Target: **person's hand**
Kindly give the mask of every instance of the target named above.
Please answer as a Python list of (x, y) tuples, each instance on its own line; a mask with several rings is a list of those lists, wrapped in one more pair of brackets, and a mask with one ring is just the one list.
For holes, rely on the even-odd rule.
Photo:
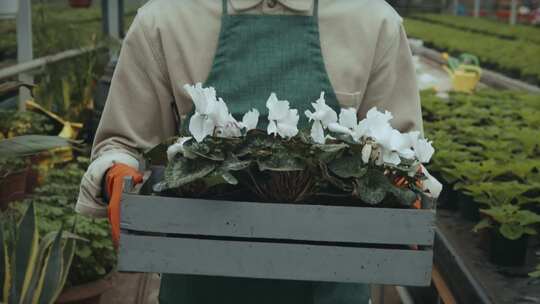
[(135, 169), (125, 164), (116, 164), (108, 170), (106, 176), (106, 191), (109, 196), (108, 215), (111, 226), (112, 239), (115, 247), (118, 248), (120, 233), (120, 202), (123, 189), (124, 177), (132, 177), (133, 183), (134, 185), (142, 182), (143, 179), (143, 175)]

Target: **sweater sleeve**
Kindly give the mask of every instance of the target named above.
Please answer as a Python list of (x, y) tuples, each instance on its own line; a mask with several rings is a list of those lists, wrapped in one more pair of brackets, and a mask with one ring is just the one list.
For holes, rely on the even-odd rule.
[(94, 216), (106, 216), (107, 208), (102, 199), (102, 180), (106, 171), (115, 163), (123, 163), (138, 168), (140, 163), (141, 153), (153, 147), (174, 134), (174, 125), (173, 114), (163, 117), (168, 110), (163, 107), (169, 107), (174, 100), (171, 87), (159, 48), (159, 43), (156, 39), (152, 16), (145, 13), (143, 7), (138, 13), (123, 42), (118, 62), (114, 72), (109, 93), (97, 132), (92, 150), (91, 163), (82, 180), (76, 210), (81, 213)]

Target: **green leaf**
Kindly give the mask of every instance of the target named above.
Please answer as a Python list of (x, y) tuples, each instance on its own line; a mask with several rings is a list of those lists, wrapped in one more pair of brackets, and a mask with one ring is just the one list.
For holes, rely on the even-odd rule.
[(226, 172), (222, 174), (223, 179), (228, 183), (232, 185), (236, 185), (238, 184), (238, 180), (230, 173)]
[(402, 205), (407, 206), (412, 206), (417, 199), (418, 198), (415, 192), (408, 188), (403, 188), (392, 185), (389, 188), (389, 192), (393, 194), (399, 201)]
[(485, 218), (478, 223), (477, 223), (473, 229), (473, 232), (477, 233), (479, 230), (487, 228), (491, 228), (492, 226), (491, 222), (489, 219)]
[(288, 154), (280, 151), (273, 154), (269, 157), (257, 160), (257, 162), (260, 171), (267, 171), (265, 170), (272, 171), (282, 172), (293, 171), (301, 171), (305, 169), (305, 164), (299, 159), (295, 158)]
[(75, 142), (58, 136), (34, 135), (26, 135), (24, 136), (20, 136), (0, 141), (0, 155), (5, 157), (12, 156), (22, 156), (31, 155), (45, 151), (48, 151), (52, 149), (71, 146)]
[[(62, 268), (62, 273), (60, 282), (55, 294), (54, 293), (53, 299), (57, 299), (60, 295), (65, 284), (67, 280), (73, 259), (75, 254), (76, 244), (76, 238), (69, 238), (64, 246), (62, 253), (62, 259), (63, 263)], [(72, 229), (73, 232), (75, 229), (75, 222)]]
[(536, 266), (536, 270), (530, 273), (529, 274), (530, 277), (535, 278), (540, 278), (540, 264)]
[(360, 155), (355, 156), (349, 156), (341, 157), (335, 160), (328, 164), (328, 167), (332, 173), (342, 178), (349, 178), (354, 177), (359, 178), (365, 175), (368, 170), (366, 166), (362, 161)]
[(20, 301), (24, 300), (28, 286), (36, 265), (36, 260), (38, 252), (39, 238), (35, 217), (35, 213), (34, 204), (30, 204), (19, 225), (18, 226), (18, 233), (15, 248), (16, 257), (15, 266), (16, 272), (14, 278), (14, 285), (16, 288), (18, 295)]
[(525, 232), (522, 226), (515, 224), (507, 224), (505, 223), (500, 226), (499, 230), (502, 235), (506, 238), (510, 240), (516, 240), (522, 237)]
[(361, 178), (356, 180), (356, 191), (361, 200), (366, 203), (372, 205), (378, 204), (384, 200), (391, 185), (386, 176), (381, 172), (375, 169), (371, 169)]
[(341, 143), (337, 144), (316, 144), (312, 147), (320, 150), (324, 152), (331, 153), (336, 153), (341, 151), (349, 147), (350, 146), (344, 143)]
[(55, 301), (54, 296), (58, 291), (62, 277), (62, 269), (63, 265), (62, 256), (62, 228), (57, 235), (49, 250), (49, 252), (46, 258), (43, 266), (41, 279), (37, 290), (38, 292), (33, 299), (39, 299), (38, 304), (51, 304)]
[(245, 169), (248, 168), (251, 163), (251, 161), (250, 160), (242, 161), (235, 159), (227, 159), (223, 164), (221, 168), (225, 171), (240, 171)]
[(214, 171), (216, 167), (215, 163), (205, 160), (192, 160), (184, 158), (180, 158), (177, 160), (170, 163), (165, 170), (164, 175), (164, 180), (154, 186), (154, 191), (159, 192), (180, 187), (181, 186), (200, 179), (203, 178)]
[(7, 243), (7, 241), (4, 236), (4, 227), (3, 222), (1, 217), (0, 220), (0, 253), (0, 287), (1, 295), (7, 294), (7, 292), (4, 288), (4, 282), (7, 270), (9, 267), (7, 264), (7, 258), (6, 254), (7, 248), (6, 249)]

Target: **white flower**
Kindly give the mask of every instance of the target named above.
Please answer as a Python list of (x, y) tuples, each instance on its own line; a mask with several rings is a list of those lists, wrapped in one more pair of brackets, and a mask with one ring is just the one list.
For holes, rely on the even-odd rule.
[(428, 163), (430, 160), (434, 152), (434, 149), (432, 145), (432, 142), (430, 142), (425, 139), (422, 138), (417, 140), (413, 147), (414, 148), (414, 152), (418, 160), (422, 163)]
[(213, 109), (214, 110), (207, 114), (215, 121), (217, 126), (224, 127), (225, 127), (232, 124), (237, 124), (236, 120), (230, 114), (228, 108), (226, 104), (222, 98), (219, 98), (216, 102), (215, 100), (215, 105)]
[(167, 157), (169, 161), (173, 160), (175, 156), (179, 153), (184, 153), (184, 144), (188, 141), (192, 139), (192, 137), (180, 137), (176, 142), (168, 147), (167, 152)]
[(319, 99), (312, 104), (312, 105), (316, 112), (311, 112), (308, 110), (305, 111), (305, 115), (309, 118), (309, 121), (313, 120), (316, 121), (320, 121), (323, 127), (323, 128), (327, 128), (330, 123), (335, 123), (338, 119), (337, 114), (330, 106), (326, 105), (324, 95), (325, 97), (325, 92), (321, 92)]
[(426, 177), (427, 179), (422, 182), (423, 186), (423, 190), (429, 192), (433, 198), (438, 198), (443, 188), (441, 183), (431, 175), (430, 174), (422, 165), (421, 168), (422, 172)]
[(400, 160), (399, 154), (394, 151), (384, 148), (383, 148), (381, 152), (381, 155), (383, 163), (394, 165), (398, 166), (401, 162), (401, 158)]
[(308, 110), (305, 111), (305, 115), (309, 118), (309, 121), (314, 121), (311, 130), (311, 137), (316, 143), (323, 144), (325, 143), (324, 129), (328, 128), (332, 124), (337, 124), (337, 113), (330, 107), (326, 105), (324, 97), (324, 92), (321, 92), (320, 98), (315, 102), (311, 104), (315, 110), (313, 113)]
[(420, 132), (418, 131), (413, 131), (403, 134), (407, 137), (408, 141), (408, 145), (411, 147), (414, 147), (415, 143), (420, 139)]
[(201, 83), (198, 83), (193, 86), (188, 84), (184, 85), (184, 90), (189, 94), (192, 99), (195, 106), (197, 112), (201, 114), (206, 115), (212, 113), (214, 109), (213, 108), (217, 99), (216, 96), (216, 90), (212, 87), (207, 88), (203, 88)]
[(357, 127), (357, 110), (353, 108), (342, 108), (339, 117), (339, 122), (342, 126), (352, 130), (353, 129)]
[(331, 123), (328, 127), (332, 132), (351, 135), (356, 141), (359, 137), (357, 139), (354, 135), (354, 129), (358, 128), (357, 119), (357, 111), (353, 108), (349, 108), (343, 109), (342, 107), (339, 117), (339, 123)]
[(195, 114), (190, 118), (189, 130), (195, 139), (200, 142), (208, 136), (216, 135), (220, 137), (237, 137), (241, 136), (240, 125), (229, 112), (227, 105), (223, 99), (217, 99), (215, 89), (211, 87), (207, 88), (203, 88), (201, 83), (198, 83), (194, 86), (186, 84), (184, 88), (191, 97), (195, 106)]
[(289, 109), (289, 102), (284, 100), (282, 101), (278, 100), (276, 94), (272, 93), (267, 101), (266, 105), (269, 110), (268, 118), (269, 120), (267, 131), (268, 134), (278, 134), (282, 137), (287, 138), (295, 136), (298, 132), (297, 126), (299, 119), (298, 111), (295, 109)]
[(208, 115), (201, 114), (197, 112), (191, 117), (189, 124), (189, 130), (197, 142), (201, 142), (206, 137), (213, 134), (215, 129), (216, 125), (215, 121)]
[(240, 124), (241, 128), (246, 129), (244, 130), (249, 131), (256, 128), (257, 126), (260, 114), (258, 110), (256, 109), (252, 109), (252, 110), (245, 113)]
[(266, 106), (269, 110), (268, 120), (281, 120), (285, 119), (289, 112), (289, 102), (285, 100), (278, 100), (277, 96), (275, 93), (271, 93), (271, 94), (267, 101)]
[(217, 102), (215, 88), (203, 88), (201, 83), (197, 83), (194, 87), (188, 84), (184, 85), (184, 88), (191, 97), (195, 108), (195, 114), (191, 117), (189, 125), (189, 130), (195, 139), (199, 142), (203, 140), (206, 136), (213, 135), (215, 127), (217, 126), (218, 115), (223, 105)]
[(368, 163), (370, 159), (372, 151), (372, 145), (369, 143), (367, 143), (362, 149), (362, 160), (364, 163)]

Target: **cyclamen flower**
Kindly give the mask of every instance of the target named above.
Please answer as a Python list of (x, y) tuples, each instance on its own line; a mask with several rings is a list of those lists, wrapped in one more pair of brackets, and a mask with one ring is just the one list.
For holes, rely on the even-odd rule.
[(183, 87), (191, 97), (195, 106), (195, 114), (190, 118), (189, 130), (197, 142), (201, 142), (205, 137), (215, 135), (219, 137), (238, 137), (242, 135), (241, 128), (247, 131), (256, 127), (258, 120), (259, 114), (257, 110), (253, 110), (244, 115), (243, 121), (239, 123), (229, 112), (227, 105), (223, 99), (217, 99), (215, 89), (211, 87), (207, 88), (203, 88), (201, 82), (193, 86), (187, 84)]
[(258, 110), (256, 109), (252, 109), (252, 110), (244, 114), (242, 121), (240, 124), (241, 128), (245, 129), (246, 132), (256, 128), (258, 123), (258, 121), (260, 114)]
[(217, 121), (219, 118), (219, 111), (223, 104), (218, 104), (215, 89), (211, 87), (209, 88), (203, 88), (201, 83), (197, 83), (194, 87), (188, 84), (184, 86), (185, 91), (189, 94), (193, 101), (195, 108), (195, 112), (190, 120), (189, 127), (189, 131), (198, 142), (201, 142), (206, 136), (213, 135), (215, 127), (217, 126)]
[(267, 101), (266, 105), (269, 110), (268, 118), (269, 120), (269, 124), (266, 132), (270, 135), (274, 135), (279, 134), (281, 137), (288, 138), (295, 136), (298, 132), (297, 126), (299, 119), (298, 111), (295, 109), (289, 109), (289, 102), (285, 100), (279, 101), (275, 93), (272, 93)]
[(311, 130), (311, 137), (316, 143), (323, 144), (325, 143), (324, 129), (328, 128), (330, 124), (335, 124), (337, 121), (337, 114), (330, 106), (326, 105), (324, 97), (324, 92), (321, 92), (320, 98), (314, 103), (312, 105), (315, 110), (313, 113), (308, 110), (305, 111), (305, 115), (309, 118), (309, 121), (314, 121)]
[(339, 123), (334, 122), (334, 123), (329, 124), (328, 129), (333, 132), (338, 133), (351, 135), (356, 141), (359, 139), (354, 137), (354, 130), (358, 127), (357, 120), (357, 113), (356, 109), (352, 108), (348, 108), (344, 109), (342, 107), (339, 117)]
[(430, 160), (435, 151), (432, 145), (432, 142), (422, 138), (423, 139), (420, 139), (414, 144), (413, 149), (414, 147), (414, 152), (418, 160), (423, 163), (428, 163)]

